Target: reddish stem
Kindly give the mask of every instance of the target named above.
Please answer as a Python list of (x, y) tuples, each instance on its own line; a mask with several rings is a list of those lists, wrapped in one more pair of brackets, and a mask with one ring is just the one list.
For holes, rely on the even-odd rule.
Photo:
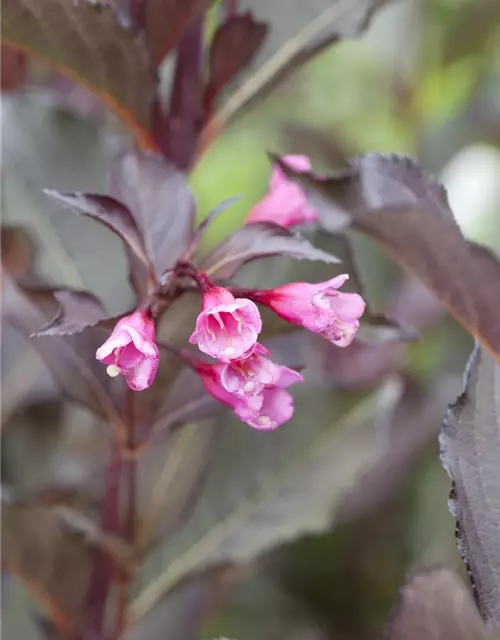
[(140, 28), (144, 26), (145, 18), (144, 14), (145, 4), (145, 0), (130, 0), (130, 13), (135, 26)]
[(127, 447), (129, 455), (126, 464), (127, 496), (128, 501), (126, 519), (124, 529), (125, 536), (133, 545), (135, 538), (136, 512), (136, 459), (133, 453), (135, 449), (135, 428), (134, 397), (133, 392), (128, 388), (127, 393), (126, 408), (127, 412), (128, 436)]
[(226, 0), (226, 19), (230, 18), (236, 14), (238, 9), (238, 1), (236, 0)]
[(260, 302), (264, 301), (266, 290), (257, 290), (238, 287), (228, 287), (229, 291), (236, 297), (247, 298), (256, 302)]
[[(87, 603), (88, 611), (87, 626), (89, 638), (101, 638), (104, 634), (106, 607), (112, 581), (113, 563), (103, 550), (98, 549), (94, 550), (94, 564)], [(119, 529), (119, 493), (122, 468), (122, 460), (119, 441), (114, 437), (107, 471), (105, 485), (105, 491), (101, 506), (100, 527), (103, 532), (116, 533)]]
[[(134, 401), (134, 392), (127, 388), (125, 402), (127, 430), (126, 452), (127, 456), (124, 462), (124, 470), (125, 492), (127, 501), (126, 506), (125, 518), (122, 529), (122, 536), (133, 545), (135, 538), (136, 514), (136, 456), (134, 455), (135, 447), (135, 424)], [(117, 576), (118, 590), (118, 595), (116, 629), (115, 635), (117, 639), (121, 636), (126, 624), (127, 589), (129, 580), (129, 576), (120, 571)]]

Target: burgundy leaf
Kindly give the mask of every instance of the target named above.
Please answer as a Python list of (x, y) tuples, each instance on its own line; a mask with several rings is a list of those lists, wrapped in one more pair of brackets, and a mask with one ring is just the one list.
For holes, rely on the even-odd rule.
[(399, 601), (394, 610), (387, 632), (387, 640), (493, 640), (493, 635), (488, 632), (478, 613), (471, 596), (455, 572), (442, 566), (415, 574), (401, 591)]
[(209, 51), (209, 76), (204, 95), (204, 106), (206, 115), (210, 115), (213, 103), (220, 91), (243, 69), (247, 66), (263, 42), (268, 32), (268, 27), (265, 23), (254, 21), (252, 14), (249, 12), (244, 14), (230, 16), (216, 31)]
[(339, 263), (338, 258), (315, 247), (307, 240), (299, 234), (274, 223), (264, 222), (248, 224), (240, 228), (228, 237), (202, 260), (202, 267), (209, 276), (214, 276), (218, 278), (231, 278), (244, 264), (257, 259), (279, 255), (288, 258), (311, 260), (316, 260), (328, 263)]
[(211, 0), (144, 0), (141, 15), (139, 19), (146, 31), (150, 47), (153, 52), (155, 61), (158, 66), (167, 54), (180, 40), (187, 27), (209, 7)]
[(196, 149), (197, 139), (202, 126), (202, 107), (200, 98), (203, 72), (203, 53), (204, 41), (203, 22), (201, 18), (195, 20), (188, 28), (180, 40), (177, 48), (175, 68), (168, 113), (162, 126), (161, 117), (157, 123), (156, 132), (160, 147), (165, 156), (171, 160), (179, 169), (186, 170), (192, 165)]
[(217, 440), (219, 426), (215, 420), (197, 420), (176, 430), (161, 440), (153, 438), (141, 452), (138, 461), (137, 486), (138, 492), (138, 523), (135, 543), (142, 554), (166, 540), (188, 520), (204, 487), (204, 483)]
[[(102, 331), (91, 328), (73, 336), (45, 336), (34, 338), (29, 341), (39, 353), (47, 367), (59, 384), (64, 394), (70, 399), (90, 409), (98, 415), (103, 416), (114, 422), (120, 420), (118, 408), (121, 404), (121, 396), (124, 388), (122, 380), (109, 378), (105, 369), (95, 358), (96, 351), (103, 341)], [(52, 295), (48, 292), (33, 292), (28, 289), (22, 290), (4, 273), (3, 278), (3, 310), (6, 321), (27, 338), (54, 316), (56, 305)]]
[(431, 384), (425, 389), (408, 379), (404, 395), (394, 413), (392, 423), (387, 433), (385, 454), (372, 467), (368, 467), (365, 473), (351, 490), (345, 493), (339, 516), (343, 521), (350, 522), (357, 518), (365, 518), (373, 514), (376, 518), (380, 510), (398, 495), (402, 486), (431, 444), (435, 442), (446, 407), (450, 397), (456, 390), (459, 381), (454, 377)]
[(132, 213), (145, 243), (146, 249), (155, 268), (158, 278), (167, 269), (172, 266), (187, 248), (194, 229), (195, 204), (193, 195), (184, 174), (160, 156), (129, 153), (119, 157), (113, 166), (110, 178), (110, 186), (112, 194), (126, 204)]
[[(2, 548), (4, 568), (32, 587), (32, 593), (45, 605), (49, 604), (49, 610), (59, 622), (58, 637), (77, 637), (76, 629), (82, 621), (83, 604), (89, 580), (89, 569), (91, 565), (91, 553), (82, 536), (69, 533), (60, 526), (52, 509), (38, 504), (18, 505), (5, 503), (2, 507)], [(25, 633), (19, 633), (20, 637), (25, 637)]]
[(471, 333), (485, 346), (500, 356), (500, 327), (498, 320), (500, 309), (500, 260), (486, 248), (465, 240), (449, 207), (444, 189), (414, 161), (403, 156), (376, 154), (370, 154), (353, 159), (350, 170), (325, 181), (311, 174), (295, 174), (282, 163), (281, 167), (309, 192), (311, 203), (319, 213), (322, 226), (331, 231), (338, 231), (348, 226), (358, 229), (377, 242), (437, 296), (441, 303)]
[[(134, 131), (144, 145), (152, 146), (150, 132), (151, 126), (152, 106), (156, 89), (156, 75), (149, 48), (142, 34), (132, 27), (131, 21), (121, 12), (116, 10), (114, 2), (99, 0), (5, 0), (2, 4), (2, 40), (21, 52), (32, 55), (73, 80), (88, 88)], [(166, 29), (164, 23), (159, 25), (159, 29)]]
[(201, 222), (196, 229), (193, 235), (189, 249), (186, 255), (186, 259), (189, 259), (200, 243), (205, 232), (210, 224), (222, 213), (242, 197), (240, 196), (235, 196), (225, 200), (212, 210), (208, 214)]
[(87, 327), (94, 326), (105, 318), (105, 311), (99, 299), (89, 292), (76, 290), (64, 289), (58, 289), (53, 291), (53, 295), (59, 304), (59, 308), (56, 316), (47, 324), (42, 328), (35, 332), (34, 336), (53, 335), (68, 335), (80, 332)]
[(457, 537), (459, 550), (468, 566), (480, 610), (486, 622), (493, 628), (500, 632), (500, 398), (500, 366), (490, 354), (476, 345), (467, 367), (464, 391), (449, 409), (440, 437), (441, 461), (453, 483), (450, 498), (450, 509), (457, 521)]
[(340, 349), (317, 335), (293, 329), (284, 334), (263, 340), (265, 346), (269, 349), (274, 360), (292, 368), (304, 368), (304, 373), (312, 383), (325, 387), (351, 389), (367, 389), (375, 387), (384, 377), (401, 371), (405, 367), (404, 346), (400, 341), (368, 343), (355, 339), (348, 349)]
[(153, 437), (166, 433), (175, 426), (212, 416), (225, 409), (224, 405), (216, 401), (212, 396), (208, 394), (199, 376), (190, 369), (183, 368), (177, 376), (168, 390), (163, 401), (158, 408), (153, 419), (152, 433)]
[(140, 261), (149, 269), (149, 261), (139, 227), (127, 207), (117, 200), (107, 195), (87, 194), (77, 192), (64, 194), (54, 190), (44, 190), (44, 193), (62, 204), (71, 211), (79, 215), (87, 216), (105, 225), (123, 240), (126, 245)]

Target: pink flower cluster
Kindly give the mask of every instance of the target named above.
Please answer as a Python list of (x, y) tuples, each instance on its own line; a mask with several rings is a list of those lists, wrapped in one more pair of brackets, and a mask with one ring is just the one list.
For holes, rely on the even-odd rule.
[[(339, 292), (340, 288), (349, 277), (345, 274), (320, 283), (291, 283), (269, 290), (245, 290), (245, 297), (235, 297), (230, 290), (211, 284), (204, 274), (198, 274), (203, 292), (202, 308), (190, 339), (202, 352), (218, 361), (213, 364), (199, 358), (189, 358), (188, 362), (200, 376), (208, 392), (220, 402), (231, 407), (240, 419), (256, 429), (271, 430), (290, 419), (294, 411), (292, 395), (285, 389), (303, 379), (298, 372), (273, 362), (267, 357), (270, 353), (257, 341), (263, 325), (257, 303), (266, 305), (284, 320), (318, 334), (339, 347), (346, 347), (352, 342), (359, 326), (359, 320), (365, 309), (365, 302), (359, 294)], [(108, 365), (107, 371), (110, 376), (123, 375), (129, 387), (135, 391), (150, 387), (157, 372), (159, 355), (155, 340), (155, 326), (147, 312), (137, 311), (120, 319), (108, 340), (97, 350), (96, 358)], [(271, 180), (269, 193), (250, 213), (246, 222), (270, 221), (286, 226), (314, 220), (317, 214), (308, 206), (305, 195), (299, 187), (288, 180), (279, 167), (275, 167)], [(285, 161), (298, 171), (310, 171), (309, 159), (302, 156), (288, 156)]]
[(266, 357), (269, 353), (257, 340), (262, 327), (262, 322), (258, 308), (254, 302), (245, 298), (235, 298), (227, 289), (213, 286), (204, 291), (202, 310), (197, 319), (195, 330), (190, 338), (190, 342), (197, 345), (200, 350), (220, 361), (214, 365), (201, 360), (196, 360), (195, 369), (200, 376), (208, 392), (219, 401), (231, 407), (240, 419), (256, 429), (272, 430), (293, 416), (293, 399), (285, 389), (302, 379), (299, 373), (287, 367), (275, 364)]

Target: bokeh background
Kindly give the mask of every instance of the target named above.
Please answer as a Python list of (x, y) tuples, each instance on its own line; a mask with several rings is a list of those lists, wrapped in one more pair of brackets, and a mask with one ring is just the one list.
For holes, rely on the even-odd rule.
[[(265, 193), (271, 170), (267, 152), (309, 154), (317, 170), (330, 166), (334, 152), (340, 158), (373, 151), (408, 154), (443, 181), (458, 222), (467, 236), (500, 251), (500, 3), (486, 0), (401, 0), (379, 9), (363, 36), (334, 45), (285, 80), (264, 99), (253, 103), (199, 159), (190, 180), (198, 200), (200, 219), (225, 198), (240, 194), (241, 198), (211, 226), (204, 242), (210, 247), (240, 225), (248, 211)], [(454, 522), (446, 506), (451, 483), (439, 463), (437, 433), (447, 405), (460, 390), (462, 372), (472, 345), (472, 339), (393, 263), (365, 239), (353, 237), (355, 254), (373, 309), (388, 312), (421, 330), (420, 341), (399, 346), (389, 359), (387, 344), (357, 363), (355, 383), (335, 380), (335, 361), (323, 381), (322, 393), (330, 399), (308, 414), (309, 393), (297, 394), (302, 429), (312, 420), (329, 420), (332, 394), (358, 394), (377, 385), (384, 374), (396, 371), (412, 403), (404, 406), (389, 428), (389, 437), (403, 430), (404, 455), (388, 457), (372, 476), (343, 495), (341, 514), (331, 532), (303, 537), (272, 552), (239, 575), (238, 585), (225, 589), (221, 605), (210, 611), (201, 638), (222, 635), (240, 640), (305, 639), (371, 640), (379, 637), (409, 570), (441, 561), (465, 573), (455, 545)], [(34, 241), (37, 271), (53, 282), (93, 289), (113, 314), (130, 305), (131, 292), (123, 276), (125, 264), (119, 241), (87, 220), (62, 215), (39, 191), (44, 187), (72, 190), (102, 191), (118, 125), (90, 101), (88, 109), (82, 94), (63, 102), (40, 84), (48, 76), (33, 66), (26, 85), (3, 95), (2, 210), (4, 224), (24, 226)], [(83, 410), (61, 406), (55, 386), (39, 357), (24, 339), (4, 325), (2, 356), (2, 479), (6, 497), (33, 496), (39, 488), (59, 483), (76, 486), (99, 474), (106, 447), (96, 435), (96, 426)], [(248, 1), (240, 3), (271, 24), (269, 40), (252, 64), (252, 73), (324, 8), (325, 2)], [(13, 577), (4, 576), (4, 638), (28, 640), (42, 636), (34, 623), (37, 606)], [(290, 273), (328, 276), (328, 269), (282, 265), (272, 272), (265, 267), (251, 273), (266, 288)], [(223, 441), (220, 455), (233, 455)], [(36, 521), (27, 520), (21, 527), (36, 527)], [(168, 61), (164, 81), (168, 87)]]

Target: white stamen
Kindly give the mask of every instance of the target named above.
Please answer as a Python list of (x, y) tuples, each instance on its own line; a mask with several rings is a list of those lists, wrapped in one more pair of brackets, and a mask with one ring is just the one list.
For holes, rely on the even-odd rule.
[(118, 376), (119, 374), (120, 376), (120, 370), (116, 364), (112, 364), (107, 367), (106, 372), (109, 376), (113, 378)]
[(235, 316), (235, 318), (237, 322), (237, 330), (238, 334), (241, 334), (242, 332), (242, 320), (239, 316)]
[(244, 386), (244, 391), (248, 393), (254, 390), (255, 388), (255, 384), (252, 382), (247, 382)]
[(213, 315), (217, 321), (221, 330), (224, 330), (224, 324), (222, 319), (220, 316), (219, 312), (215, 312), (211, 315)]
[(261, 426), (265, 426), (269, 425), (271, 421), (269, 417), (267, 416), (261, 416), (260, 418), (259, 416), (258, 422)]

